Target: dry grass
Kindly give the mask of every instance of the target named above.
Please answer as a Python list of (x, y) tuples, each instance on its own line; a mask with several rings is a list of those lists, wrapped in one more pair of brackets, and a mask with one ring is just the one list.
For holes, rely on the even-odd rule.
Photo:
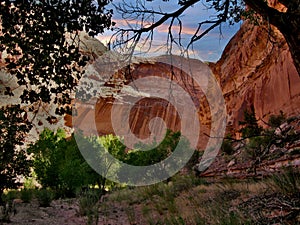
[[(221, 224), (227, 225), (246, 224), (300, 224), (300, 175), (294, 171), (287, 171), (262, 180), (238, 180), (232, 179), (214, 180), (206, 181), (202, 179), (191, 176), (175, 176), (168, 182), (164, 182), (150, 186), (131, 188), (124, 188), (108, 194), (92, 203), (91, 201), (82, 201), (86, 198), (76, 199), (78, 217), (80, 217), (80, 210), (95, 205), (99, 206), (99, 212), (97, 207), (91, 211), (92, 215), (95, 220), (89, 220), (89, 213), (81, 213), (81, 215), (86, 217), (85, 222), (92, 224), (96, 221), (100, 224), (158, 224), (169, 225), (178, 224), (182, 225)], [(42, 210), (54, 210), (54, 208), (50, 207)], [(70, 208), (64, 205), (63, 210)]]
[[(255, 210), (265, 211), (264, 207), (273, 208), (265, 200), (278, 195), (279, 200), (283, 194), (287, 195), (286, 189), (279, 187), (281, 183), (287, 184), (292, 182), (289, 176), (280, 175), (281, 182), (273, 178), (266, 178), (262, 180), (242, 180), (227, 179), (214, 181), (209, 184), (196, 178), (176, 176), (170, 183), (161, 183), (151, 186), (120, 190), (109, 195), (107, 202), (116, 202), (123, 207), (135, 206), (135, 213), (142, 217), (137, 224), (185, 224), (189, 225), (200, 224), (245, 224), (262, 223), (268, 221), (275, 221), (279, 220), (284, 221), (285, 218), (279, 216), (276, 210), (267, 214), (260, 218), (253, 218), (257, 215), (246, 212), (252, 205)], [(286, 224), (290, 224), (290, 217), (285, 219)], [(265, 218), (272, 214), (275, 219)], [(300, 212), (292, 212), (292, 215), (296, 215)], [(288, 211), (283, 215), (288, 215)], [(129, 219), (133, 222), (133, 217)], [(290, 197), (291, 201), (295, 198)]]

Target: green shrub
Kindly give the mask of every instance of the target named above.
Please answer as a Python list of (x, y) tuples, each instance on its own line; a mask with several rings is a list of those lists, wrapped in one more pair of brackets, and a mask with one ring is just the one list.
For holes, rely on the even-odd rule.
[(4, 203), (5, 202), (11, 201), (17, 198), (19, 198), (19, 192), (16, 190), (11, 190), (6, 193), (3, 193), (1, 197), (1, 199)]
[[(159, 162), (171, 155), (171, 154), (176, 148), (181, 137), (181, 133), (179, 132), (174, 132), (171, 130), (167, 130), (165, 137), (159, 145), (154, 141), (153, 143), (147, 145), (142, 143), (140, 143), (136, 144), (135, 149), (128, 152), (125, 162), (132, 165), (139, 166), (146, 166), (154, 164)], [(189, 144), (187, 140), (185, 139), (182, 141), (185, 142), (186, 148), (188, 148)], [(145, 149), (151, 149), (147, 151), (142, 151)], [(152, 146), (156, 146), (157, 147), (152, 147)]]
[(0, 224), (2, 224), (1, 222), (5, 222), (7, 223), (11, 222), (10, 219), (11, 214), (15, 211), (14, 204), (13, 205), (13, 200), (8, 200), (8, 202), (7, 200), (3, 206), (0, 206), (0, 220)]
[(284, 169), (283, 172), (275, 174), (271, 177), (272, 182), (270, 183), (269, 184), (270, 187), (276, 191), (278, 191), (283, 194), (286, 195), (300, 194), (300, 173), (299, 169), (295, 169), (291, 166)]
[(36, 192), (36, 196), (38, 200), (40, 208), (41, 207), (49, 207), (53, 199), (53, 193), (49, 190), (45, 189), (41, 189), (37, 191)]
[(89, 189), (83, 193), (82, 194), (79, 199), (79, 214), (82, 216), (86, 216), (92, 212), (94, 211), (94, 209), (98, 202), (100, 197), (99, 192), (96, 192), (98, 191), (91, 189)]
[(252, 159), (257, 159), (255, 158), (261, 156), (261, 155), (267, 147), (270, 141), (270, 139), (266, 136), (256, 136), (258, 137), (253, 137), (249, 139), (249, 143), (246, 146), (246, 150), (248, 154)]
[(20, 196), (21, 200), (25, 203), (27, 203), (31, 202), (33, 195), (33, 193), (31, 189), (22, 189), (20, 192)]
[(271, 126), (271, 128), (276, 128), (280, 126), (282, 124), (283, 124), (286, 119), (286, 118), (283, 112), (281, 110), (279, 115), (271, 115), (268, 122), (269, 126)]
[(243, 138), (249, 138), (253, 137), (260, 136), (263, 130), (263, 128), (262, 127), (258, 125), (258, 122), (256, 118), (254, 107), (252, 105), (250, 112), (249, 110), (245, 110), (244, 113), (244, 121), (239, 121), (239, 125), (242, 125), (242, 127), (239, 131), (241, 132)]
[(91, 189), (88, 189), (79, 199), (79, 215), (83, 216), (87, 216), (88, 220), (87, 224), (92, 224), (97, 223), (99, 215), (98, 216), (99, 206), (99, 191)]
[(228, 155), (231, 155), (235, 152), (231, 142), (228, 140), (224, 140), (221, 147), (222, 152), (223, 152)]

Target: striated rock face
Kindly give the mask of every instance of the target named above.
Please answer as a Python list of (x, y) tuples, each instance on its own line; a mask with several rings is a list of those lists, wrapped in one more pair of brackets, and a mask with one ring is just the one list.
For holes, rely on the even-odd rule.
[[(275, 141), (269, 146), (270, 148), (265, 153), (254, 156), (249, 152), (254, 150), (245, 149), (245, 143), (239, 142), (241, 143), (234, 144), (235, 151), (233, 155), (225, 155), (220, 154), (217, 156), (211, 166), (200, 175), (208, 177), (232, 177), (243, 178), (256, 176), (260, 176), (262, 177), (267, 176), (286, 167), (293, 167), (300, 168), (300, 116), (294, 116), (293, 119), (290, 118), (289, 122), (282, 123), (279, 130), (277, 127), (273, 137)], [(291, 134), (295, 138), (290, 138)], [(282, 143), (279, 146), (278, 143)]]
[(243, 112), (252, 105), (254, 106), (257, 118), (266, 121), (271, 114), (279, 114), (280, 110), (288, 116), (299, 114), (300, 102), (300, 78), (295, 68), (287, 45), (282, 35), (273, 27), (269, 28), (262, 26), (254, 26), (249, 22), (245, 22), (235, 36), (234, 36), (225, 49), (220, 60), (215, 64), (211, 64), (212, 69), (220, 82), (226, 102), (228, 117), (228, 124), (234, 128), (238, 128), (238, 121), (243, 120)]
[[(249, 109), (253, 104), (257, 117), (264, 126), (263, 121), (267, 121), (270, 114), (279, 114), (282, 110), (287, 116), (298, 115), (300, 106), (300, 79), (294, 65), (287, 45), (281, 34), (273, 27), (256, 26), (246, 21), (226, 47), (220, 60), (216, 63), (210, 63), (210, 67), (220, 84), (226, 103), (228, 119), (227, 124), (235, 132), (239, 127), (238, 122), (243, 119), (245, 109)], [(203, 96), (200, 88), (194, 84), (192, 80), (182, 76), (182, 71), (176, 69), (173, 75), (169, 66), (156, 62), (154, 58), (146, 62), (141, 63), (137, 60), (133, 64), (130, 76), (123, 71), (116, 72), (113, 76), (108, 76), (99, 74), (102, 65), (96, 59), (87, 69), (88, 77), (100, 83), (105, 89), (106, 94), (98, 99), (96, 104), (78, 108), (78, 117), (74, 118), (73, 125), (94, 134), (102, 134), (115, 133), (112, 125), (111, 110), (115, 99), (119, 97), (120, 89), (124, 87), (132, 80), (147, 76), (171, 77), (184, 88), (192, 98), (194, 103), (198, 108), (199, 117), (202, 125), (199, 145), (202, 149), (208, 139), (203, 133), (209, 134), (211, 116), (209, 107)], [(135, 105), (132, 109), (130, 115), (130, 128), (135, 135), (141, 138), (145, 138), (150, 135), (149, 124), (152, 118), (159, 117), (164, 120), (168, 128), (175, 130), (180, 130), (180, 118), (172, 105), (160, 99), (152, 99), (146, 98)], [(120, 115), (130, 107), (125, 104), (117, 105)], [(72, 126), (72, 116), (66, 116), (66, 125)], [(90, 124), (96, 123), (95, 128)], [(89, 110), (95, 106), (95, 110)], [(136, 95), (131, 93), (132, 97)]]
[[(209, 109), (202, 107), (207, 104), (203, 98), (202, 88), (206, 86), (207, 81), (205, 76), (200, 77), (203, 85), (201, 88), (195, 84), (191, 78), (178, 68), (171, 69), (170, 65), (159, 61), (165, 57), (161, 57), (141, 62), (135, 61), (131, 66), (130, 72), (123, 70), (116, 71), (113, 75), (109, 77), (101, 76), (101, 62), (96, 60), (93, 65), (88, 76), (89, 80), (96, 86), (100, 83), (100, 97), (89, 103), (84, 103), (80, 102), (76, 107), (78, 111), (76, 117), (66, 116), (65, 118), (67, 126), (74, 126), (82, 130), (87, 134), (100, 134), (100, 135), (112, 133), (117, 135), (120, 130), (113, 127), (113, 122), (122, 123), (127, 123), (127, 121), (123, 121), (124, 115), (129, 112), (129, 123), (130, 131), (140, 139), (148, 138), (152, 134), (151, 129), (157, 129), (151, 125), (151, 120), (157, 117), (162, 119), (165, 123), (166, 127), (174, 131), (179, 131), (182, 127), (182, 114), (188, 115), (192, 106), (185, 102), (182, 95), (177, 93), (175, 89), (163, 86), (158, 82), (149, 83), (145, 84), (150, 92), (141, 93), (137, 90), (130, 89), (129, 83), (140, 78), (150, 77), (167, 78), (171, 79), (181, 87), (188, 95), (191, 99), (197, 110), (197, 121), (200, 118), (201, 127), (200, 134), (193, 133), (193, 122), (190, 123), (187, 135), (190, 138), (195, 139), (199, 137), (198, 146), (206, 146), (207, 138), (203, 133), (209, 133)], [(170, 93), (169, 98), (175, 98), (179, 103), (181, 110), (180, 114), (171, 103), (166, 99), (152, 97), (151, 91), (154, 90), (150, 87), (157, 88), (163, 93)], [(180, 57), (173, 57), (174, 65), (181, 67), (179, 63), (189, 63), (200, 71), (204, 68), (208, 69), (207, 65), (196, 60), (187, 60)], [(134, 99), (141, 96), (144, 97), (133, 105), (124, 100), (126, 98)], [(115, 104), (116, 99), (121, 100), (119, 103)], [(127, 132), (125, 131), (122, 136), (126, 137)], [(124, 89), (126, 93), (120, 93)], [(113, 107), (115, 107), (115, 111), (113, 114)]]

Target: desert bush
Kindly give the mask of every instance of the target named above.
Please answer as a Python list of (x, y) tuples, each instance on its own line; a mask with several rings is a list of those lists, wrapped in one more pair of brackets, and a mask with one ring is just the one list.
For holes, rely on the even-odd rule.
[(94, 209), (96, 205), (99, 200), (99, 194), (96, 192), (90, 189), (81, 194), (81, 195), (79, 198), (79, 214), (82, 216), (86, 216), (92, 212), (93, 212)]
[(256, 137), (251, 137), (253, 138), (249, 139), (249, 143), (245, 146), (246, 151), (248, 154), (252, 159), (256, 159), (257, 157), (261, 156), (264, 151), (268, 146), (270, 142), (270, 139), (266, 136), (258, 136)]
[(14, 199), (19, 198), (19, 192), (15, 190), (11, 190), (7, 192), (2, 194), (1, 196), (1, 200), (2, 204), (0, 206), (0, 225), (1, 223), (2, 222), (10, 222), (10, 218), (12, 213), (15, 213), (15, 208), (13, 203)]
[(283, 124), (286, 119), (286, 117), (282, 111), (281, 110), (279, 115), (271, 115), (268, 121), (268, 125), (272, 128), (276, 128), (280, 126), (282, 124)]
[(22, 189), (20, 192), (20, 196), (21, 200), (25, 203), (27, 203), (31, 202), (33, 195), (33, 191), (30, 189)]
[(14, 207), (13, 200), (9, 200), (5, 202), (4, 203), (2, 206), (0, 206), (0, 224), (2, 224), (1, 222), (4, 222), (9, 223), (10, 221), (11, 214), (14, 213), (15, 209)]
[(92, 224), (96, 223), (97, 225), (99, 214), (98, 216), (99, 206), (99, 191), (91, 189), (90, 189), (83, 193), (79, 199), (79, 215), (83, 216), (87, 216), (88, 219), (87, 224)]
[(263, 130), (263, 128), (262, 127), (258, 125), (258, 122), (256, 118), (254, 107), (251, 107), (251, 110), (245, 110), (244, 113), (244, 119), (243, 121), (239, 121), (239, 125), (240, 125), (243, 127), (239, 130), (242, 135), (243, 138), (249, 138), (253, 137), (260, 136)]
[(8, 201), (16, 199), (20, 197), (19, 195), (19, 191), (15, 190), (10, 190), (7, 192), (2, 194), (1, 199), (3, 202), (8, 202)]
[(35, 195), (38, 201), (40, 207), (49, 207), (53, 199), (53, 192), (49, 190), (45, 189), (40, 189), (35, 192)]
[(281, 172), (274, 174), (271, 177), (271, 182), (268, 183), (269, 187), (275, 191), (279, 192), (285, 195), (291, 195), (298, 194), (300, 198), (300, 173), (299, 169), (295, 169), (291, 166), (286, 168)]
[(235, 152), (233, 147), (231, 141), (225, 139), (222, 144), (221, 148), (222, 152), (223, 152), (228, 155), (231, 155)]

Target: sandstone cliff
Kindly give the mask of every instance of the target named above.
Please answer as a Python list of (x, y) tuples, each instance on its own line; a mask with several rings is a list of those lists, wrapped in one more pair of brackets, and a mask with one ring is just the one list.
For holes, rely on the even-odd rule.
[(234, 36), (225, 49), (220, 60), (215, 64), (211, 64), (212, 69), (220, 82), (226, 102), (228, 115), (229, 119), (228, 124), (236, 128), (238, 127), (238, 121), (243, 120), (243, 111), (253, 105), (256, 112), (257, 119), (267, 121), (268, 116), (272, 114), (279, 114), (280, 110), (288, 116), (300, 114), (300, 78), (294, 66), (288, 47), (281, 34), (274, 27), (260, 26), (255, 26), (249, 22), (245, 22), (235, 36)]
[[(267, 121), (269, 115), (276, 114), (282, 111), (288, 116), (299, 114), (300, 102), (300, 79), (295, 68), (287, 45), (279, 31), (272, 27), (254, 25), (249, 22), (245, 22), (237, 33), (228, 44), (218, 62), (209, 64), (212, 70), (220, 84), (226, 103), (228, 119), (228, 126), (235, 131), (239, 129), (238, 122), (243, 119), (243, 114), (246, 109), (253, 105), (255, 109), (257, 118), (264, 125), (263, 121)], [(97, 53), (94, 62), (87, 68), (88, 77), (99, 82), (106, 89), (106, 96), (102, 96), (97, 101), (95, 115), (90, 115), (95, 111), (87, 109), (91, 106), (79, 108), (79, 116), (73, 119), (78, 127), (91, 133), (108, 134), (113, 132), (111, 117), (111, 111), (113, 103), (121, 88), (127, 85), (131, 79), (136, 79), (145, 76), (158, 74), (163, 77), (169, 77), (174, 75), (174, 79), (178, 81), (192, 97), (195, 105), (199, 108), (199, 116), (202, 126), (201, 140), (198, 145), (202, 148), (207, 139), (203, 133), (208, 133), (210, 124), (210, 112), (207, 102), (203, 99), (203, 95), (199, 87), (195, 86), (192, 80), (183, 80), (179, 69), (173, 75), (168, 66), (152, 61), (140, 63), (137, 61), (133, 64), (131, 77), (125, 76), (123, 71), (119, 71), (113, 76), (100, 75), (98, 71), (103, 71), (102, 66), (97, 59), (102, 53)], [(161, 100), (146, 99), (139, 102), (133, 109), (130, 115), (130, 127), (133, 133), (142, 138), (146, 137), (151, 133), (148, 126), (150, 120), (155, 117), (162, 117), (170, 129), (180, 130), (180, 121), (178, 115), (172, 106)], [(66, 116), (66, 125), (72, 126), (72, 116)], [(127, 110), (128, 106), (124, 105), (118, 105), (120, 113)], [(96, 129), (90, 129), (93, 122), (96, 122)], [(96, 42), (92, 45), (101, 44)]]
[[(67, 126), (74, 126), (82, 130), (87, 134), (99, 134), (101, 135), (111, 133), (116, 134), (120, 134), (120, 130), (113, 127), (113, 122), (123, 123), (124, 114), (130, 111), (129, 122), (130, 131), (124, 131), (121, 136), (126, 137), (127, 133), (131, 132), (141, 139), (145, 139), (151, 135), (151, 120), (156, 117), (163, 119), (167, 128), (176, 131), (180, 130), (182, 125), (181, 116), (172, 104), (166, 100), (159, 98), (152, 97), (153, 92), (150, 87), (157, 88), (161, 85), (155, 82), (146, 84), (148, 91), (142, 100), (136, 102), (134, 106), (129, 102), (122, 101), (115, 105), (116, 99), (122, 99), (124, 94), (120, 90), (127, 90), (125, 97), (135, 98), (139, 97), (138, 90), (133, 90), (127, 85), (132, 81), (151, 76), (152, 77), (167, 78), (179, 84), (183, 89), (190, 96), (200, 118), (201, 128), (200, 134), (194, 134), (192, 128), (186, 135), (190, 137), (201, 138), (198, 142), (198, 146), (206, 146), (207, 136), (203, 135), (204, 132), (209, 133), (210, 124), (208, 119), (209, 109), (200, 105), (208, 105), (203, 98), (203, 93), (200, 87), (189, 76), (185, 75), (183, 71), (178, 68), (171, 68), (171, 66), (160, 61), (164, 56), (140, 62), (137, 58), (132, 64), (130, 72), (126, 71), (126, 68), (117, 71), (111, 76), (106, 77), (101, 75), (103, 71), (101, 66), (101, 61), (97, 60), (88, 68), (87, 74), (88, 82), (94, 83), (90, 86), (99, 87), (96, 91), (99, 92), (100, 97), (89, 103), (80, 103), (76, 105), (78, 115), (72, 118), (69, 114), (65, 117)], [(182, 110), (182, 114), (187, 114), (193, 106), (187, 104), (183, 99), (181, 95), (176, 93), (170, 86), (160, 88), (161, 93), (170, 93), (170, 98), (176, 98), (176, 101), (180, 102)], [(180, 67), (180, 63), (188, 63), (200, 73), (203, 68), (208, 68), (207, 65), (196, 60), (187, 60), (177, 56), (173, 57), (174, 64)], [(202, 80), (202, 84), (208, 83), (205, 76), (198, 78)], [(111, 111), (115, 106), (115, 114)], [(193, 126), (192, 122), (189, 126)]]

